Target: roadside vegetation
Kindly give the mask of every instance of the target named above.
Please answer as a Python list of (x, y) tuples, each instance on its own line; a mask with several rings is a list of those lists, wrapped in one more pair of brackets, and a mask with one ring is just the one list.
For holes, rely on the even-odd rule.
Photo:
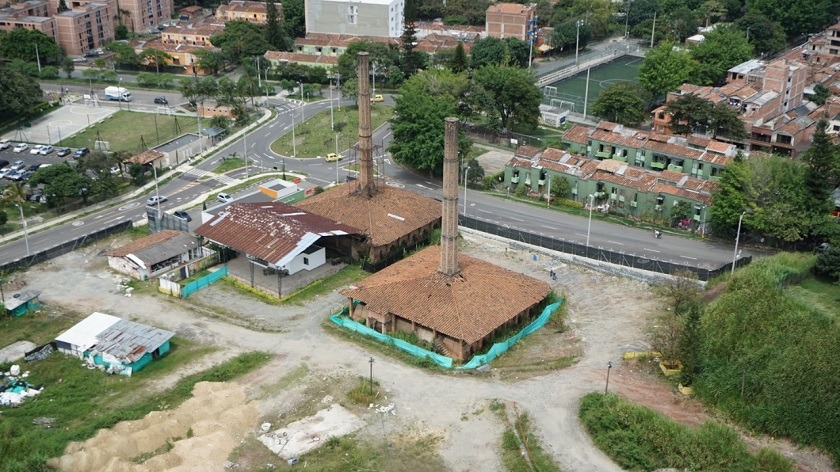
[(718, 423), (708, 422), (697, 428), (685, 426), (649, 409), (624, 400), (613, 394), (590, 393), (582, 398), (579, 416), (594, 443), (624, 469), (633, 470), (653, 470), (667, 468), (694, 470), (785, 472), (793, 470), (791, 464), (774, 450), (762, 449), (755, 455), (749, 453), (746, 446), (740, 439), (737, 432)]
[(516, 404), (512, 403), (509, 409), (506, 404), (494, 400), (490, 406), (490, 410), (496, 413), (503, 422), (505, 426), (502, 437), (501, 461), (506, 471), (511, 472), (530, 472), (534, 471), (547, 472), (560, 472), (561, 470), (550, 455), (543, 448), (538, 437), (534, 433), (528, 413), (520, 413)]
[[(155, 381), (177, 372), (179, 367), (210, 353), (213, 349), (176, 337), (171, 340), (172, 350), (164, 357), (152, 363), (132, 377), (110, 376), (99, 371), (84, 368), (79, 359), (55, 353), (43, 360), (25, 364), (22, 369), (31, 372), (26, 381), (45, 388), (40, 395), (26, 399), (19, 408), (3, 408), (0, 426), (0, 455), (3, 459), (0, 468), (2, 472), (51, 470), (46, 465), (47, 459), (61, 455), (70, 442), (84, 440), (91, 437), (101, 428), (108, 428), (121, 421), (141, 418), (151, 411), (174, 408), (191, 396), (193, 386), (200, 381), (227, 381), (251, 371), (269, 361), (271, 357), (262, 353), (249, 353), (241, 355), (206, 371), (183, 378), (169, 391), (150, 390), (149, 386)], [(77, 321), (77, 316), (53, 316), (37, 313), (10, 320), (0, 336), (0, 344), (5, 345), (21, 339), (28, 339), (42, 343), (50, 340)], [(32, 422), (37, 418), (49, 418), (43, 426)], [(0, 365), (0, 370), (8, 371), (10, 365)]]

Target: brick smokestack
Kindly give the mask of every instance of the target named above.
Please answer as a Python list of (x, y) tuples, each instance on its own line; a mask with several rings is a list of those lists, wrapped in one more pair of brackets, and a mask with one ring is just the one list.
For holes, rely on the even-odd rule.
[(459, 272), (457, 256), (458, 212), (458, 125), (458, 118), (448, 117), (445, 121), (445, 142), (443, 168), (443, 199), (440, 256), (439, 272), (448, 276), (453, 276)]
[(358, 80), (359, 88), (358, 98), (359, 120), (359, 170), (358, 191), (367, 196), (372, 196), (374, 192), (373, 165), (371, 122), (371, 106), (369, 86), (369, 54), (365, 52), (358, 52)]

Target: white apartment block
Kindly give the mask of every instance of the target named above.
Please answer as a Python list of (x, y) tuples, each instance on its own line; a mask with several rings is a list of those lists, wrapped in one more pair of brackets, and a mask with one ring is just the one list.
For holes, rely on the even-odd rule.
[(400, 37), (403, 31), (405, 0), (305, 0), (306, 33), (338, 34), (355, 36)]

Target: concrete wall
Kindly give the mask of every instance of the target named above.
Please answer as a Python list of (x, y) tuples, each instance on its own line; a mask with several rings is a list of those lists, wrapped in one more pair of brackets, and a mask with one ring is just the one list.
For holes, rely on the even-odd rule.
[(335, 0), (305, 0), (306, 33), (345, 34), (359, 36), (399, 37), (402, 33), (404, 10), (404, 0), (393, 0), (388, 3), (382, 2), (371, 2), (357, 1), (351, 2)]

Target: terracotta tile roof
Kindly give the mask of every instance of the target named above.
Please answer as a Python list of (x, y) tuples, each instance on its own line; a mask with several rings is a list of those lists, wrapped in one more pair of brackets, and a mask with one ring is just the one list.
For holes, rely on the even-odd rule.
[(442, 50), (446, 50), (455, 49), (460, 41), (464, 49), (465, 53), (469, 54), (472, 46), (472, 42), (465, 42), (454, 37), (435, 34), (431, 34), (419, 39), (416, 46), (416, 50), (430, 54), (434, 54)]
[(707, 150), (718, 153), (723, 154), (727, 154), (731, 152), (735, 146), (731, 144), (717, 141), (711, 141), (706, 147)]
[(179, 24), (170, 26), (161, 31), (162, 34), (175, 34), (180, 35), (203, 36), (210, 36), (222, 33), (224, 29), (224, 25), (212, 24), (196, 25), (191, 27), (187, 26), (183, 26)]
[(616, 123), (610, 122), (605, 120), (601, 120), (596, 126), (596, 130), (604, 130), (610, 132), (614, 131), (621, 126)]
[(128, 244), (111, 250), (105, 253), (106, 256), (123, 257), (134, 252), (168, 240), (185, 233), (174, 230), (163, 230), (154, 234), (137, 239)]
[(125, 163), (131, 163), (145, 165), (153, 162), (164, 157), (164, 153), (151, 149), (130, 157), (123, 161)]
[(587, 145), (588, 141), (589, 135), (592, 130), (593, 129), (582, 125), (575, 125), (571, 128), (565, 132), (563, 136), (563, 140), (576, 143)]
[(524, 145), (517, 148), (514, 155), (521, 157), (526, 158), (531, 158), (536, 157), (543, 149), (532, 146)]
[(489, 6), (485, 13), (519, 14), (524, 14), (530, 10), (531, 8), (522, 4), (512, 3), (497, 3), (497, 4)]
[(712, 139), (701, 136), (695, 135), (691, 135), (687, 141), (689, 145), (694, 146), (705, 149), (712, 141)]
[(549, 147), (544, 150), (540, 156), (540, 159), (544, 160), (557, 161), (561, 159), (565, 156), (569, 154), (567, 151), (559, 149)]
[(733, 157), (721, 154), (713, 153), (706, 153), (698, 160), (725, 167), (729, 165), (734, 161)]
[(357, 36), (337, 34), (315, 33), (307, 33), (305, 37), (295, 39), (295, 45), (306, 45), (328, 47), (347, 47), (352, 41), (372, 41), (395, 45), (399, 45), (399, 38), (392, 38), (369, 36)]
[(601, 161), (597, 165), (597, 169), (600, 171), (604, 171), (612, 173), (617, 173), (622, 166), (626, 167), (628, 165), (621, 161), (616, 160), (612, 159), (606, 159)]
[(267, 8), (266, 3), (262, 2), (248, 1), (234, 0), (226, 5), (220, 5), (217, 10), (217, 16), (227, 11), (236, 12), (244, 12), (267, 13)]
[(590, 136), (594, 140), (596, 140), (622, 146), (634, 148), (639, 148), (643, 147), (648, 138), (649, 134), (642, 132), (636, 132), (632, 134), (628, 133), (627, 134), (616, 132), (605, 131), (597, 128)]
[(357, 228), (367, 235), (373, 247), (383, 246), (396, 241), (401, 237), (441, 218), (442, 211), (441, 204), (436, 200), (405, 190), (380, 184), (372, 199), (355, 193), (356, 183), (351, 182), (328, 190), (299, 202), (296, 206), (310, 212)]
[[(661, 182), (655, 183), (650, 192), (667, 194), (682, 198), (689, 199), (699, 202), (705, 205), (710, 205), (712, 201), (711, 192), (717, 189), (717, 183), (710, 181), (700, 181), (706, 183), (699, 191), (692, 188), (681, 187)], [(691, 180), (700, 180), (694, 179), (688, 178)]]
[(655, 175), (649, 172), (641, 171), (628, 165), (623, 174), (618, 174), (601, 170), (595, 172), (588, 180), (606, 182), (622, 186), (644, 192), (649, 191), (652, 186), (656, 183), (657, 179)]
[(703, 152), (689, 147), (671, 143), (665, 143), (652, 140), (649, 140), (645, 146), (645, 147), (654, 151), (666, 154), (670, 156), (675, 156), (696, 159), (703, 155)]
[(305, 249), (322, 237), (339, 236), (350, 234), (361, 234), (360, 230), (279, 202), (270, 203), (233, 203), (196, 229), (195, 233), (215, 242), (241, 252), (275, 264), (297, 249)]
[(548, 284), (530, 277), (466, 255), (458, 255), (460, 273), (452, 278), (438, 272), (440, 246), (432, 246), (408, 258), (398, 262), (340, 292), (344, 296), (362, 301), (373, 311), (381, 313), (391, 313), (453, 338), (472, 343), (481, 340), (525, 310), (543, 300), (549, 292)]

